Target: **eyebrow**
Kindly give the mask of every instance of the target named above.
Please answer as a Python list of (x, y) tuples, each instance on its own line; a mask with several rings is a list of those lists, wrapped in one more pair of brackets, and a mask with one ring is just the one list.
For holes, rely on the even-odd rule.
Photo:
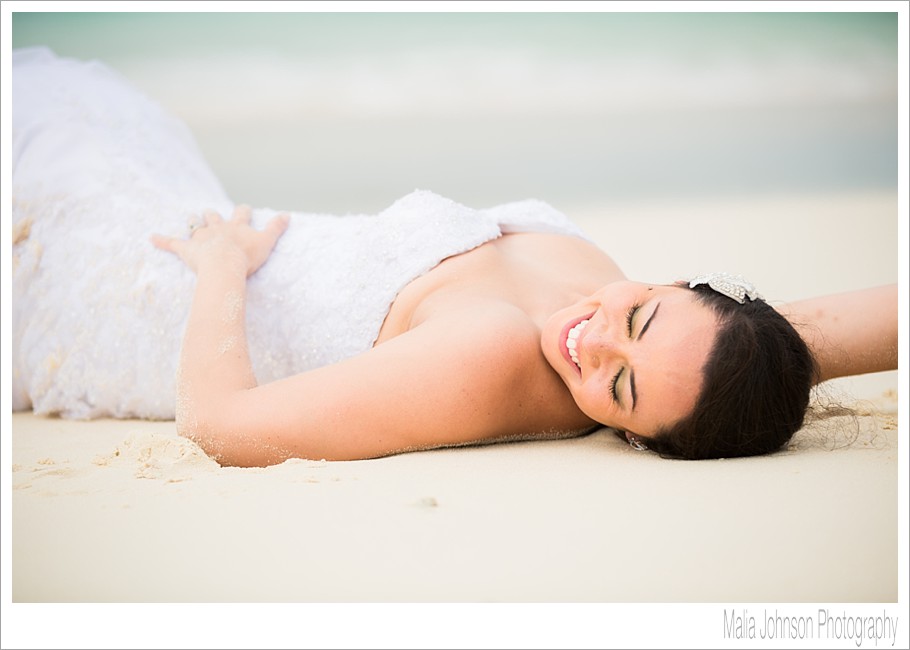
[[(631, 410), (634, 411), (636, 406), (637, 394), (634, 377), (634, 370), (630, 370), (629, 376), (630, 390), (632, 398), (632, 403)], [(636, 338), (636, 341), (640, 340), (649, 327), (660, 306), (659, 301), (653, 310)]]

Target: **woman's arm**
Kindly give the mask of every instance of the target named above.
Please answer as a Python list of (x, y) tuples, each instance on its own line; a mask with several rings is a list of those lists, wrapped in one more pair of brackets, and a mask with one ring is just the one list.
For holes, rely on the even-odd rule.
[[(276, 464), (292, 457), (341, 460), (371, 458), (414, 449), (476, 442), (566, 426), (566, 406), (553, 399), (553, 387), (540, 381), (539, 333), (511, 308), (491, 305), (478, 320), (475, 307), (447, 312), (445, 318), (430, 319), (361, 354), (337, 363), (257, 386), (247, 349), (244, 325), (246, 278), (264, 262), (287, 223), (279, 219), (270, 223), (262, 233), (249, 227), (249, 210), (241, 207), (229, 223), (212, 214), (207, 216), (208, 226), (197, 231), (189, 240), (154, 237), (155, 246), (179, 255), (197, 274), (197, 283), (180, 359), (178, 380), (177, 431), (193, 440), (221, 464), (249, 466)], [(592, 424), (579, 413), (577, 430)], [(562, 384), (555, 374), (545, 381)]]
[(797, 301), (778, 308), (804, 338), (815, 356), (820, 371), (818, 383), (834, 378), (896, 369), (898, 341), (897, 288), (895, 284)]
[(205, 213), (206, 226), (195, 230), (189, 240), (153, 236), (152, 241), (155, 246), (178, 255), (197, 275), (197, 283), (181, 350), (177, 377), (176, 424), (180, 434), (198, 441), (212, 439), (213, 433), (209, 428), (215, 414), (223, 411), (238, 392), (254, 387), (256, 383), (248, 352), (245, 331), (246, 279), (265, 262), (288, 223), (287, 215), (276, 216), (263, 231), (257, 231), (250, 226), (250, 207), (238, 205), (231, 220), (225, 223), (216, 212)]

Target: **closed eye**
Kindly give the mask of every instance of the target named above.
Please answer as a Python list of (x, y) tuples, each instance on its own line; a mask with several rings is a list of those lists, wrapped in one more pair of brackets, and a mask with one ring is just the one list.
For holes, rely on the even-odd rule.
[(630, 339), (633, 335), (633, 321), (634, 317), (641, 306), (640, 304), (636, 303), (631, 306), (627, 312), (626, 316), (627, 330)]
[(623, 372), (621, 368), (612, 379), (610, 383), (610, 393), (614, 402), (618, 402), (619, 399), (616, 387), (621, 373)]
[[(660, 307), (660, 303), (658, 302), (639, 331), (636, 338), (633, 333), (633, 320), (637, 313), (643, 305), (639, 303), (633, 304), (627, 312), (626, 317), (627, 330), (629, 337), (640, 341), (651, 324)], [(611, 380), (609, 388), (610, 394), (615, 404), (620, 401), (617, 389), (617, 385), (622, 372), (627, 369), (623, 366)], [(629, 376), (629, 388), (631, 395), (631, 408), (634, 412), (636, 406), (637, 396), (634, 371), (630, 369)]]
[[(633, 338), (633, 321), (636, 314), (641, 307), (641, 304), (635, 303), (627, 310), (626, 319), (627, 331), (630, 338)], [(620, 401), (617, 390), (617, 385), (624, 368), (621, 368), (612, 379), (610, 383), (610, 393), (615, 403)]]

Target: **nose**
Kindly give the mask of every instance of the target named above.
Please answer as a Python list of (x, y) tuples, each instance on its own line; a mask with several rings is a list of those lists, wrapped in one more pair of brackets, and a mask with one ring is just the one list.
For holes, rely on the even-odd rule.
[(594, 368), (598, 368), (602, 364), (611, 365), (617, 362), (624, 363), (628, 361), (629, 347), (629, 342), (624, 330), (624, 323), (606, 321), (593, 322), (588, 325), (585, 330), (582, 343), (582, 352), (588, 356), (590, 365)]

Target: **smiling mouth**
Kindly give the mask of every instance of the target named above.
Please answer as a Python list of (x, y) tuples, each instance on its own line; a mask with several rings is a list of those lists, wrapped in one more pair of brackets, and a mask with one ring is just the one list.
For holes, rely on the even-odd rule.
[(589, 322), (593, 314), (580, 318), (570, 326), (567, 325), (567, 329), (563, 336), (563, 356), (577, 368), (580, 373), (581, 369), (578, 351), (578, 338)]
[(577, 339), (588, 323), (590, 319), (584, 319), (568, 331), (566, 339), (566, 349), (571, 359), (579, 369), (581, 369), (577, 349)]

